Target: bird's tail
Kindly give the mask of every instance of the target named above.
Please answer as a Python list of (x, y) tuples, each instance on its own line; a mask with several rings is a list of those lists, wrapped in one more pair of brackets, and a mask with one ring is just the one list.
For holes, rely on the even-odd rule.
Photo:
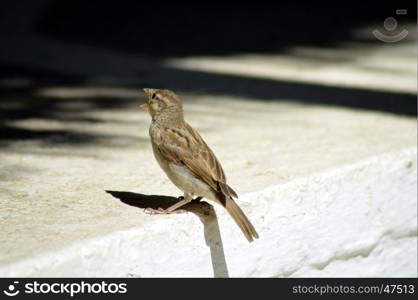
[(253, 242), (254, 238), (259, 238), (258, 234), (255, 229), (254, 227), (241, 209), (238, 205), (232, 198), (233, 197), (225, 197), (227, 198), (225, 202), (225, 207), (228, 212), (239, 227), (249, 242)]
[(235, 191), (228, 185), (225, 182), (217, 181), (220, 193), (220, 199), (224, 200), (220, 202), (223, 205), (244, 234), (248, 241), (251, 242), (256, 238), (259, 238), (258, 234), (253, 226), (242, 210), (234, 200), (233, 198), (237, 198), (238, 197)]

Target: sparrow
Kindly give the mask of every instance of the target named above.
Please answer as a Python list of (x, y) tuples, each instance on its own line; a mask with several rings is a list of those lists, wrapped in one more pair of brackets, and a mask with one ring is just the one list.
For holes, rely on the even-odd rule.
[(234, 199), (238, 197), (235, 191), (228, 185), (224, 171), (219, 161), (201, 136), (184, 120), (182, 100), (172, 90), (145, 88), (144, 91), (148, 97), (147, 103), (139, 106), (148, 111), (152, 120), (149, 131), (153, 152), (158, 163), (172, 183), (183, 192), (184, 196), (179, 198), (180, 201), (166, 209), (155, 210), (154, 213), (165, 214), (173, 213), (177, 209), (192, 201), (195, 195), (197, 201), (206, 198), (224, 207), (239, 227), (249, 242), (259, 237), (254, 227)]

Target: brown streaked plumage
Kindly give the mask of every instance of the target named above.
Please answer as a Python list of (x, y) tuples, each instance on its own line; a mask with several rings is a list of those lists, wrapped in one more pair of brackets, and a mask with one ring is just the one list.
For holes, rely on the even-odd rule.
[(183, 114), (182, 101), (174, 92), (167, 90), (146, 88), (144, 90), (148, 97), (148, 102), (140, 106), (148, 111), (153, 119), (149, 130), (154, 154), (159, 164), (169, 178), (184, 194), (184, 199), (163, 211), (159, 210), (153, 212), (160, 213), (170, 213), (192, 200), (193, 196), (210, 199), (224, 206), (250, 242), (259, 237), (254, 227), (233, 199), (238, 197), (234, 190), (226, 182), (226, 176), (219, 161), (200, 135), (190, 125), (185, 122)]

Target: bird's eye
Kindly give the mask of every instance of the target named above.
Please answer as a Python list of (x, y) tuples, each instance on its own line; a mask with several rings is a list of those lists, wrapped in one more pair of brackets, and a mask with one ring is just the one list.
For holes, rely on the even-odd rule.
[(156, 93), (153, 93), (151, 98), (154, 99), (156, 98)]

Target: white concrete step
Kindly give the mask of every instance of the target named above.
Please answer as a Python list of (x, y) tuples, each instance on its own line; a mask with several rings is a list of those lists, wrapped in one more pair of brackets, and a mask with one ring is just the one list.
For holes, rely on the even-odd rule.
[[(417, 276), (416, 125), (415, 119), (381, 113), (281, 102), (249, 101), (224, 97), (185, 95), (186, 119), (198, 129), (222, 162), (232, 187), (241, 195), (239, 202), (258, 230), (261, 238), (250, 245), (221, 207), (215, 207), (218, 219), (207, 217), (201, 209), (194, 213), (165, 216), (148, 216), (141, 209), (125, 204), (105, 190), (151, 195), (178, 196), (179, 192), (165, 177), (154, 160), (147, 135), (150, 117), (136, 108), (142, 99), (135, 100), (124, 109), (90, 110), (83, 115), (101, 122), (29, 119), (16, 121), (12, 125), (22, 128), (57, 130), (58, 135), (50, 143), (35, 140), (17, 141), (1, 149), (1, 196), (0, 275), (5, 276), (272, 276)], [(58, 129), (95, 137), (92, 141), (74, 145), (60, 136)], [(144, 199), (137, 195), (130, 202)], [(71, 102), (62, 97), (62, 105)], [(50, 88), (50, 94), (59, 91)]]

